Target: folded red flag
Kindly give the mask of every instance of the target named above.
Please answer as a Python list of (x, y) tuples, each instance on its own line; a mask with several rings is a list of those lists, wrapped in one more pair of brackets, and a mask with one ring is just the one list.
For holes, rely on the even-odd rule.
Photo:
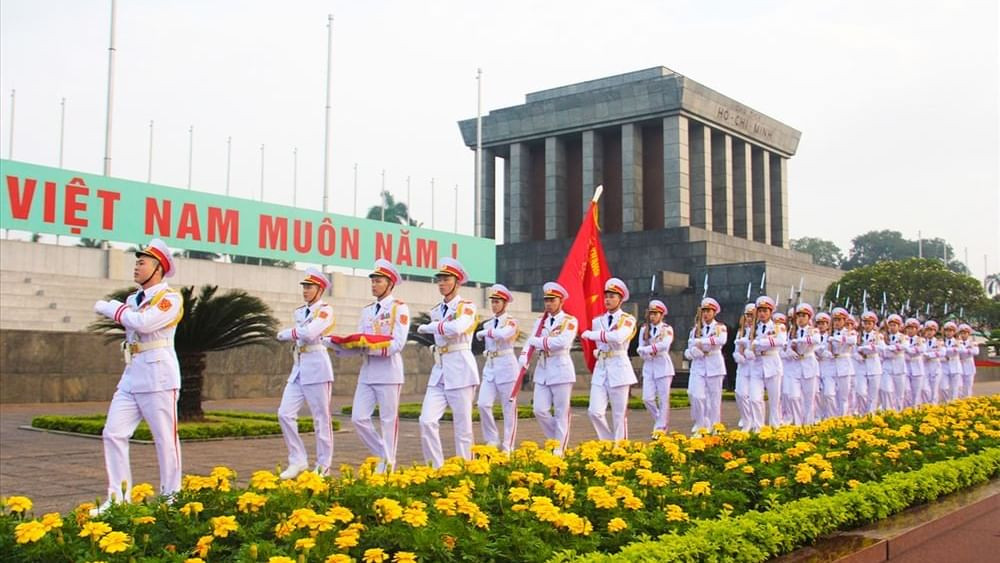
[(365, 348), (380, 349), (387, 348), (390, 344), (392, 340), (392, 335), (383, 335), (356, 333), (345, 336), (329, 336), (330, 341), (344, 348), (350, 349), (363, 347)]

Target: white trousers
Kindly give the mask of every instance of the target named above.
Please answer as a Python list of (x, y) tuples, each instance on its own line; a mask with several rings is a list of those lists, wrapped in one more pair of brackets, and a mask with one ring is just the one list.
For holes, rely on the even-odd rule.
[(169, 495), (179, 491), (181, 487), (181, 452), (177, 429), (177, 402), (178, 390), (172, 390), (143, 393), (132, 393), (116, 389), (111, 402), (102, 436), (108, 483), (108, 499), (129, 502), (131, 497), (132, 479), (129, 454), (129, 440), (142, 419), (147, 422), (154, 440), (160, 473), (160, 494)]
[(696, 433), (698, 429), (703, 427), (705, 419), (706, 393), (706, 383), (704, 375), (689, 374), (688, 385), (688, 393), (692, 423), (691, 433)]
[(653, 419), (653, 430), (667, 431), (669, 425), (670, 411), (670, 390), (673, 376), (667, 376), (662, 378), (644, 377), (643, 381), (642, 398), (645, 406), (650, 413)]
[[(482, 431), (485, 443), (499, 448), (508, 452), (514, 449), (516, 436), (517, 422), (517, 402), (509, 400), (514, 386), (514, 381), (503, 383), (484, 380), (480, 386), (478, 404)], [(498, 399), (501, 405), (503, 414), (504, 435), (502, 443), (493, 412), (493, 406)]]
[(789, 404), (789, 410), (792, 417), (792, 422), (797, 425), (808, 425), (816, 422), (816, 413), (815, 409), (816, 401), (818, 377), (803, 378), (799, 377), (789, 377), (787, 387), (788, 395), (784, 398)]
[(779, 426), (781, 422), (781, 403), (782, 375), (778, 374), (767, 378), (750, 376), (750, 395), (751, 415), (750, 431), (758, 431), (765, 425), (765, 410), (764, 393), (767, 392), (768, 422), (771, 426)]
[(326, 382), (302, 385), (298, 378), (286, 384), (278, 411), (278, 417), (285, 443), (288, 450), (288, 466), (307, 464), (308, 458), (305, 446), (299, 434), (297, 419), (303, 403), (307, 403), (313, 422), (314, 431), (316, 438), (316, 465), (325, 468), (330, 468), (333, 454), (333, 441), (330, 408), (332, 382)]
[[(735, 395), (736, 401), (740, 415), (739, 424), (740, 429), (744, 431), (749, 431), (752, 425), (753, 415), (751, 403), (750, 386), (751, 376), (747, 373), (741, 371), (737, 371), (735, 383)], [(749, 368), (744, 371), (749, 372)]]
[(475, 395), (475, 385), (452, 389), (445, 389), (443, 381), (435, 386), (428, 386), (424, 399), (419, 421), (422, 449), (425, 460), (435, 468), (439, 468), (444, 464), (444, 459), (439, 431), (440, 421), (446, 409), (450, 407), (452, 412), (456, 455), (468, 460), (472, 460), (472, 447), (474, 443), (474, 434), (472, 422), (472, 406)]
[(964, 386), (963, 376), (961, 372), (949, 372), (948, 377), (950, 392), (948, 396), (948, 400), (955, 400), (962, 397)]
[(705, 393), (704, 405), (702, 411), (702, 415), (703, 419), (701, 425), (711, 431), (715, 424), (721, 423), (721, 406), (724, 374), (704, 376)]
[(962, 383), (963, 381), (961, 396), (966, 398), (972, 396), (972, 392), (974, 381), (975, 376), (975, 372), (971, 373), (963, 373), (962, 378)]
[[(592, 385), (591, 390), (588, 411), (588, 415), (600, 440), (623, 440), (628, 439), (628, 428), (627, 421), (628, 401), (630, 385), (622, 385), (611, 388), (606, 381), (603, 385)], [(612, 423), (609, 427), (606, 417), (606, 411), (610, 402), (612, 413)]]
[(909, 376), (909, 392), (906, 406), (911, 407), (918, 407), (925, 402), (926, 386), (926, 376), (924, 375)]
[(924, 403), (935, 404), (940, 403), (941, 397), (941, 381), (942, 377), (938, 369), (934, 368), (929, 368), (925, 376), (926, 382), (924, 393)]
[(573, 383), (566, 383), (549, 385), (535, 383), (533, 394), (533, 411), (547, 439), (557, 440), (560, 444), (558, 453), (565, 451), (568, 445), (570, 426), (570, 401)]
[[(359, 382), (354, 395), (351, 420), (362, 443), (377, 457), (388, 466), (395, 466), (398, 437), (399, 418), (398, 413), (402, 384), (371, 384)], [(372, 417), (376, 404), (378, 407), (381, 433), (375, 429)]]

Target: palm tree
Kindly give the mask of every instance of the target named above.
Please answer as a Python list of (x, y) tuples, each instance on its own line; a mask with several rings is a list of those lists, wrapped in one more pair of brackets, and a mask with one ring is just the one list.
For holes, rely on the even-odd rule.
[(244, 264), (275, 267), (286, 268), (292, 268), (296, 264), (292, 261), (286, 261), (277, 259), (257, 257), (253, 257), (238, 255), (231, 255), (231, 261), (235, 264)]
[(396, 201), (390, 192), (386, 190), (381, 192), (382, 203), (376, 206), (372, 206), (369, 210), (366, 217), (370, 219), (378, 220), (400, 224), (419, 227), (423, 223), (413, 220), (409, 215), (409, 211), (406, 203)]
[[(207, 352), (220, 351), (273, 341), (278, 323), (277, 319), (272, 316), (270, 308), (260, 299), (242, 290), (231, 290), (217, 296), (218, 286), (203, 285), (198, 295), (194, 297), (194, 286), (187, 286), (179, 289), (183, 299), (184, 315), (176, 330), (175, 345), (181, 372), (181, 386), (178, 403), (179, 419), (184, 420), (199, 420), (203, 418), (202, 395)], [(88, 326), (89, 331), (107, 334), (109, 342), (122, 338), (122, 328), (109, 319), (103, 318)], [(115, 291), (108, 298), (122, 301), (136, 289), (129, 288)]]
[(210, 260), (212, 261), (220, 259), (222, 255), (214, 252), (194, 250), (185, 250), (174, 255), (176, 256), (181, 256), (185, 258), (194, 259)]
[(77, 245), (78, 247), (93, 248), (103, 248), (103, 244), (107, 241), (85, 237), (82, 237)]

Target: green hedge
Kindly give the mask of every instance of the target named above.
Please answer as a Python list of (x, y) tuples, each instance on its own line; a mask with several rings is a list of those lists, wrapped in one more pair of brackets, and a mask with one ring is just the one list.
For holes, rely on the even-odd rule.
[[(181, 441), (188, 440), (236, 437), (250, 437), (280, 435), (281, 429), (275, 414), (232, 411), (205, 411), (205, 421), (195, 422), (180, 422), (178, 430)], [(99, 436), (103, 431), (106, 415), (60, 416), (46, 415), (33, 418), (31, 424), (33, 428), (71, 432)], [(133, 434), (133, 439), (142, 440), (153, 440), (147, 423), (142, 422)], [(298, 422), (299, 432), (312, 432), (314, 427), (310, 417), (299, 417)], [(331, 420), (332, 427), (335, 431), (340, 429), (340, 420)]]
[[(671, 408), (685, 408), (690, 406), (690, 404), (686, 390), (671, 390), (670, 403)], [(589, 395), (576, 395), (571, 397), (571, 406), (576, 407), (589, 407)], [(636, 410), (646, 408), (641, 398), (630, 398), (628, 405), (630, 409)], [(723, 391), (722, 396), (722, 401), (735, 401), (735, 394), (730, 391)]]
[(751, 511), (736, 517), (697, 521), (684, 534), (665, 534), (658, 539), (629, 544), (616, 554), (563, 552), (549, 561), (561, 563), (568, 561), (601, 562), (719, 561), (760, 562), (813, 543), (821, 537), (840, 530), (847, 530), (888, 517), (910, 507), (933, 501), (942, 496), (986, 482), (1000, 475), (1000, 448), (989, 448), (980, 453), (964, 458), (932, 463), (914, 471), (890, 474), (880, 481), (860, 484), (854, 489), (831, 495), (792, 501), (763, 512)]
[[(401, 419), (419, 419), (422, 408), (422, 403), (401, 403), (399, 406), (399, 415)], [(518, 418), (522, 419), (535, 418), (531, 406), (526, 405), (518, 406)], [(500, 405), (494, 405), (493, 410), (495, 418), (500, 419), (503, 413)], [(351, 404), (341, 407), (341, 413), (345, 415), (351, 415), (353, 411)], [(448, 408), (441, 419), (449, 421), (454, 419), (450, 408)], [(479, 421), (480, 419), (478, 408), (474, 408), (472, 414), (473, 421)], [(377, 405), (372, 416), (377, 418), (379, 411)]]

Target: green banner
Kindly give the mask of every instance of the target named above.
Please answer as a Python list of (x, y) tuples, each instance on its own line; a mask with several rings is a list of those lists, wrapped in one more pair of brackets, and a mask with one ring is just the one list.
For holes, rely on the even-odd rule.
[(461, 261), (473, 282), (493, 282), (495, 278), (495, 244), (493, 240), (254, 201), (0, 159), (0, 175), (4, 180), (0, 197), (0, 228), (142, 244), (157, 236), (176, 248), (366, 269), (379, 257), (392, 261), (402, 273), (433, 276), (440, 258), (449, 255)]

